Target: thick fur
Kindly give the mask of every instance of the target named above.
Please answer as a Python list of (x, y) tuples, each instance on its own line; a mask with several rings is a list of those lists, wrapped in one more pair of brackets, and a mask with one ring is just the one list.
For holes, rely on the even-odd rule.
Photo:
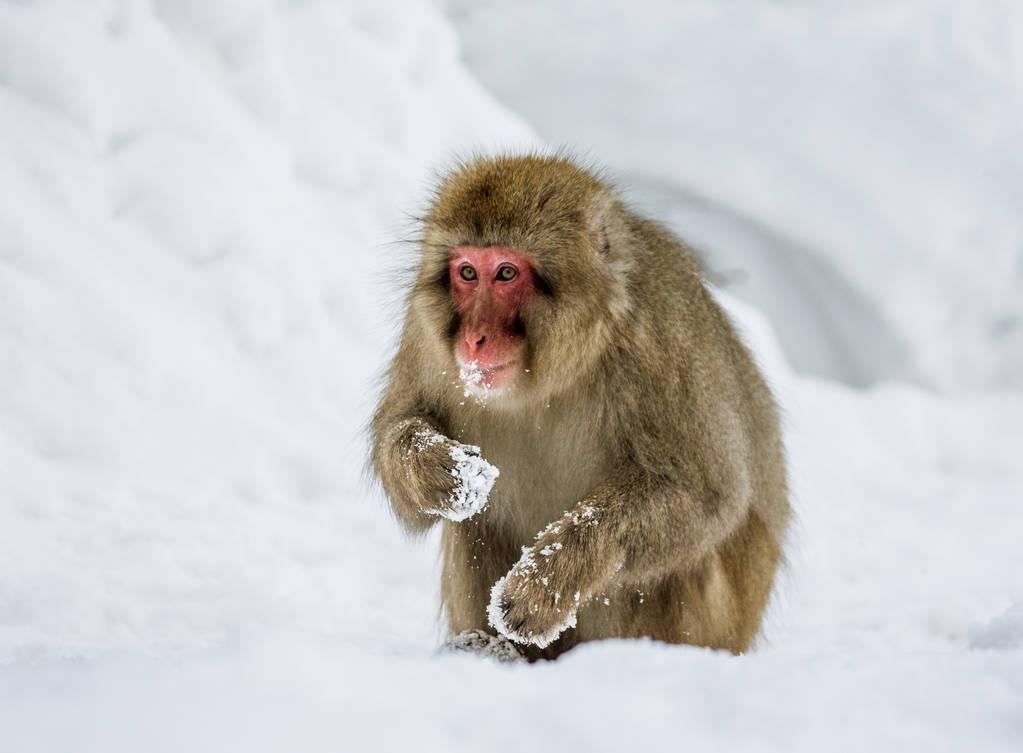
[[(600, 178), (560, 157), (529, 156), (482, 159), (459, 166), (441, 183), (424, 222), (418, 273), (410, 293), (403, 332), (373, 424), (372, 462), (398, 518), (410, 532), (423, 531), (439, 519), (431, 514), (451, 490), (451, 459), (440, 444), (417, 454), (412, 436), (421, 430), (481, 447), (483, 457), (501, 470), (486, 510), (465, 522), (443, 522), (443, 599), (451, 631), (492, 630), (486, 615), (494, 583), (507, 576), (497, 596), (505, 624), (526, 637), (555, 631), (577, 609), (577, 625), (545, 648), (523, 647), (528, 657), (554, 657), (579, 641), (630, 636), (744, 651), (756, 636), (782, 553), (782, 542), (789, 517), (784, 456), (775, 404), (748, 352), (705, 287), (692, 252), (660, 225), (634, 215)], [(529, 253), (540, 279), (538, 292), (521, 312), (529, 369), (508, 393), (483, 402), (467, 398), (458, 380), (452, 342), (459, 324), (448, 287), (447, 266), (451, 249), (465, 245), (510, 247)]]

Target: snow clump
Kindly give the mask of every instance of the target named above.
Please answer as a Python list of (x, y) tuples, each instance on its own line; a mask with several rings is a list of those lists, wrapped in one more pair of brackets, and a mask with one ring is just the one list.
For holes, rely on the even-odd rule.
[(449, 498), (449, 507), (442, 510), (433, 511), (433, 514), (439, 515), (447, 519), (460, 522), (470, 518), (485, 508), (492, 488), (500, 473), (498, 469), (480, 456), (480, 447), (456, 443), (452, 443), (449, 452), (456, 465), (451, 473), (458, 481)]

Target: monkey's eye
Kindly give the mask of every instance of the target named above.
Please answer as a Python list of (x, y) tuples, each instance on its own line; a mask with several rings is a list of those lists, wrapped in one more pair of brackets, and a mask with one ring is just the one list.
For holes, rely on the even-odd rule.
[(475, 281), (477, 278), (477, 272), (471, 265), (465, 264), (459, 268), (459, 274), (462, 279), (466, 281)]
[(507, 282), (517, 278), (518, 272), (516, 268), (510, 265), (503, 265), (497, 270), (496, 277), (497, 281)]

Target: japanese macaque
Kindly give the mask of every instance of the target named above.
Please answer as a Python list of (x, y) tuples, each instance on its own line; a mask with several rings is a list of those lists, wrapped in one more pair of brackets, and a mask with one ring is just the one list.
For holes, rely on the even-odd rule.
[(439, 521), (443, 524), (442, 597), (449, 629), (487, 641), (508, 639), (529, 659), (554, 658), (580, 641), (636, 636), (743, 652), (757, 635), (779, 563), (789, 514), (784, 454), (775, 404), (749, 353), (702, 281), (694, 254), (665, 228), (632, 212), (604, 180), (560, 156), (482, 158), (459, 166), (441, 182), (422, 222), (419, 262), (400, 339), (372, 425), (372, 464), (397, 517), (409, 532), (422, 532)]

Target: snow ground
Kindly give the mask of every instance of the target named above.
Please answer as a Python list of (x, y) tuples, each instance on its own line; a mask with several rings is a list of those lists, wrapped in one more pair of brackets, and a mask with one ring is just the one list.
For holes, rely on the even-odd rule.
[[(858, 175), (830, 208), (801, 223), (792, 218), (819, 143), (796, 133), (782, 153), (746, 142), (751, 160), (793, 160), (776, 213), (708, 179), (710, 152), (678, 186), (703, 188), (736, 217), (753, 217), (819, 253), (864, 318), (878, 299), (898, 329), (891, 352), (909, 359), (919, 380), (957, 389), (941, 394), (891, 380), (861, 391), (811, 374), (837, 369), (851, 382), (844, 360), (796, 362), (777, 325), (728, 292), (723, 293), (784, 405), (797, 520), (788, 569), (759, 649), (745, 657), (636, 641), (583, 646), (554, 664), (523, 667), (437, 653), (436, 540), (406, 542), (362, 474), (364, 426), (393, 329), (395, 273), (405, 262), (402, 213), (421, 199), (432, 168), (470, 150), (538, 144), (530, 128), (487, 94), (460, 63), (454, 30), (433, 4), (116, 1), (0, 2), (0, 590), (0, 751), (244, 751), (633, 749), (1018, 751), (1023, 741), (1023, 480), (1018, 339), (970, 340), (986, 317), (1012, 306), (1010, 274), (989, 289), (1016, 232), (991, 190), (931, 196), (941, 210), (954, 194), (961, 214), (993, 226), (961, 296), (961, 327), (936, 344), (934, 316), (959, 278), (947, 245), (890, 243), (885, 296), (863, 291), (847, 246), (815, 242), (853, 224), (873, 238), (892, 229), (872, 214), (928, 178), (874, 196), (869, 181), (888, 164), (869, 150), (856, 154)], [(959, 68), (933, 159), (979, 168), (999, 162), (1010, 190), (1018, 154), (1007, 146), (1023, 100), (995, 45), (988, 65)], [(864, 13), (863, 44), (877, 36), (913, 76), (916, 47), (899, 48), (898, 26), (871, 27)], [(951, 51), (980, 61), (978, 23), (945, 28)], [(766, 51), (778, 30), (768, 12), (739, 27), (745, 42)], [(990, 161), (979, 162), (969, 114), (988, 113)], [(827, 139), (847, 112), (833, 97), (816, 109)], [(767, 87), (799, 61), (766, 56), (758, 79)], [(641, 154), (627, 160), (608, 143), (608, 158), (618, 171), (650, 172)], [(693, 19), (731, 27), (733, 11), (704, 8)], [(950, 379), (927, 379), (929, 364), (961, 362)], [(911, 288), (919, 318), (890, 301)], [(864, 383), (891, 366), (863, 362)], [(855, 322), (845, 352), (858, 355)], [(920, 285), (906, 283), (906, 269), (919, 269)]]

